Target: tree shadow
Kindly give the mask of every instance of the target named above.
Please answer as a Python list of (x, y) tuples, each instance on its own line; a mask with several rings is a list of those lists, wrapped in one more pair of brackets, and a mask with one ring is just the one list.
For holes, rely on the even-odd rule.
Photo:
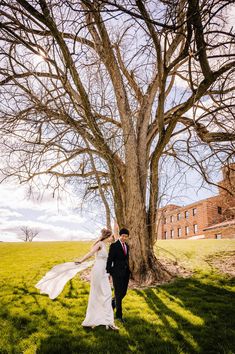
[[(30, 337), (35, 336), (34, 343), (36, 348), (34, 352), (38, 354), (73, 354), (78, 353), (87, 354), (94, 353), (111, 354), (118, 353), (127, 354), (132, 352), (137, 353), (157, 353), (154, 350), (156, 342), (153, 337), (156, 335), (156, 327), (149, 322), (133, 316), (128, 317), (128, 326), (122, 326), (119, 332), (105, 329), (105, 326), (99, 326), (93, 329), (87, 329), (82, 327), (79, 318), (76, 322), (76, 314), (72, 313), (72, 320), (71, 327), (55, 317), (51, 315), (51, 308), (56, 305), (60, 307), (60, 309), (64, 307), (64, 302), (74, 300), (68, 298), (69, 288), (65, 298), (59, 299), (49, 302), (50, 306), (47, 309), (47, 297), (31, 290), (25, 284), (15, 288), (15, 295), (18, 296), (13, 307), (11, 301), (4, 303), (0, 301), (1, 310), (0, 317), (10, 323), (10, 330), (9, 337), (14, 340), (8, 340), (7, 354), (11, 353), (18, 354), (22, 353), (22, 342), (27, 341), (31, 345)], [(158, 345), (164, 350), (160, 353), (174, 353), (175, 349), (174, 344), (159, 337), (157, 340)], [(17, 301), (22, 301), (23, 310), (20, 314), (11, 312), (16, 307)], [(129, 325), (134, 326), (130, 336), (128, 329)], [(37, 311), (32, 310), (32, 303), (37, 307)], [(28, 295), (32, 301), (28, 302)], [(140, 341), (140, 333), (143, 334)], [(87, 293), (85, 297), (87, 301)], [(2, 348), (0, 346), (0, 353)]]
[[(169, 338), (168, 340), (164, 339), (159, 336), (156, 339), (156, 327), (152, 324), (142, 319), (133, 317), (128, 317), (128, 323), (118, 332), (110, 330), (107, 331), (104, 326), (100, 326), (93, 329), (82, 329), (78, 330), (78, 335), (75, 336), (57, 329), (56, 334), (49, 336), (41, 342), (37, 350), (36, 354), (70, 354), (74, 353), (95, 354), (120, 354), (139, 353), (158, 354), (156, 353), (169, 354), (178, 353), (174, 344)], [(126, 330), (130, 324), (135, 330)], [(86, 332), (84, 336), (84, 331)]]
[[(235, 285), (235, 279), (226, 279), (222, 278), (217, 285), (213, 285), (194, 278), (188, 278), (186, 279), (179, 279), (171, 284), (155, 288), (143, 290), (136, 290), (137, 295), (144, 300), (160, 321), (157, 330), (160, 336), (169, 337), (175, 345), (175, 350), (171, 353), (202, 353), (209, 354), (235, 353), (235, 302), (234, 291), (224, 288), (230, 287)], [(129, 331), (131, 336), (131, 328)]]
[(101, 353), (105, 354), (112, 353), (128, 353), (128, 338), (122, 338), (120, 342), (120, 335), (115, 332), (107, 331), (104, 326), (100, 326), (94, 329), (78, 329), (77, 335), (73, 335), (69, 332), (64, 331), (60, 328), (57, 328), (56, 333), (49, 336), (46, 339), (42, 340), (36, 352), (38, 354), (71, 354), (80, 353), (84, 354)]
[[(81, 326), (82, 319), (85, 314), (87, 299), (87, 286), (81, 287), (84, 295), (74, 299), (74, 286), (68, 287), (66, 293), (62, 297), (52, 301), (35, 291), (24, 283), (14, 289), (14, 301), (12, 305), (12, 296), (4, 300), (0, 297), (0, 318), (9, 324), (8, 344), (6, 353), (22, 354), (22, 345), (35, 345), (34, 353), (41, 354), (74, 354), (78, 353), (87, 354), (93, 353), (100, 354), (116, 353), (181, 354), (201, 353), (210, 354), (232, 354), (235, 350), (235, 338), (234, 333), (235, 319), (234, 293), (230, 288), (235, 285), (235, 279), (226, 279), (222, 278), (214, 284), (206, 279), (186, 278), (188, 279), (179, 279), (173, 283), (149, 289), (129, 291), (130, 296), (134, 296), (134, 301), (130, 304), (128, 312), (124, 301), (124, 310), (127, 314), (127, 323), (120, 325), (120, 332), (106, 330), (104, 326), (100, 326), (93, 329), (86, 329)], [(57, 311), (62, 311), (62, 315), (57, 317)], [(16, 311), (22, 305), (21, 314)], [(9, 288), (9, 295), (13, 289)]]

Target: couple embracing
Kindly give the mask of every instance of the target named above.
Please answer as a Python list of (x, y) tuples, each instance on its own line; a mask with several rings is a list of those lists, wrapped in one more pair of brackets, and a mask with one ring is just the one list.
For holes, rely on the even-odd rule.
[[(109, 252), (107, 250), (106, 245), (114, 240), (111, 231), (106, 229), (102, 229), (101, 236), (95, 243), (91, 251), (75, 264), (79, 264), (94, 254), (96, 255), (95, 262), (91, 272), (91, 276), (90, 291), (87, 310), (85, 319), (82, 324), (83, 326), (90, 327), (94, 327), (99, 325), (103, 325), (114, 330), (118, 329), (114, 323), (114, 313), (113, 311), (116, 307), (116, 319), (124, 323), (124, 319), (122, 313), (122, 300), (126, 294), (130, 275), (129, 264), (129, 248), (126, 242), (129, 236), (129, 231), (123, 228), (119, 232), (119, 236), (118, 240), (110, 245)], [(110, 283), (111, 277), (113, 283), (115, 297), (112, 300), (112, 292)]]
[[(116, 319), (124, 323), (122, 312), (122, 300), (126, 294), (130, 275), (129, 262), (129, 248), (126, 242), (129, 236), (129, 231), (124, 228), (119, 231), (119, 238), (114, 243), (112, 232), (107, 229), (102, 229), (100, 238), (94, 244), (90, 252), (83, 256), (79, 261), (60, 264), (54, 267), (36, 284), (36, 288), (40, 289), (40, 293), (44, 293), (49, 295), (50, 299), (54, 299), (60, 294), (68, 280), (72, 279), (76, 274), (93, 264), (91, 275), (90, 290), (86, 316), (82, 324), (85, 327), (95, 327), (101, 325), (106, 326), (106, 329), (110, 328), (114, 330), (118, 330), (114, 322), (114, 310), (116, 307)], [(95, 254), (95, 262), (84, 262), (88, 259)], [(111, 277), (113, 284), (115, 297), (112, 300)], [(107, 246), (111, 243), (109, 250), (107, 252)]]

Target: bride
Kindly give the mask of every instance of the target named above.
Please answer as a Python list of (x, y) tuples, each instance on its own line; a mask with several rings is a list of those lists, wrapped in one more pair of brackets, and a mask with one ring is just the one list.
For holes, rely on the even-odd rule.
[(114, 330), (118, 330), (114, 323), (114, 315), (111, 302), (112, 300), (112, 292), (109, 280), (109, 276), (106, 271), (106, 266), (108, 254), (106, 247), (107, 243), (111, 243), (113, 240), (112, 232), (107, 229), (102, 229), (100, 237), (93, 245), (90, 252), (85, 255), (78, 261), (61, 264), (54, 267), (36, 284), (36, 288), (40, 289), (40, 293), (47, 293), (52, 300), (60, 294), (68, 280), (72, 279), (80, 271), (89, 267), (94, 262), (83, 262), (94, 255), (95, 255), (95, 261), (91, 273), (90, 291), (86, 316), (82, 324), (85, 327), (91, 327), (93, 328), (100, 325), (105, 325), (106, 329), (110, 328)]
[(114, 324), (114, 315), (111, 303), (112, 299), (112, 292), (109, 280), (109, 276), (106, 271), (106, 266), (108, 254), (106, 247), (106, 244), (112, 242), (113, 240), (112, 232), (107, 229), (102, 229), (100, 238), (95, 242), (90, 252), (77, 262), (74, 264), (81, 264), (81, 263), (95, 254), (96, 256), (94, 265), (91, 272), (90, 292), (89, 296), (88, 305), (85, 318), (82, 325), (88, 327), (94, 327), (100, 325), (105, 325), (114, 330), (118, 329)]

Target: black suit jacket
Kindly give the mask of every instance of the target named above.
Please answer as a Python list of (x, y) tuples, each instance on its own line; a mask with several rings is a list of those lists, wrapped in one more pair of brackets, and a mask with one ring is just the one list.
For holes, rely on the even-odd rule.
[(123, 248), (120, 241), (118, 239), (116, 242), (111, 244), (109, 251), (106, 268), (107, 272), (113, 276), (124, 276), (130, 273), (129, 266), (129, 248), (127, 244), (125, 243), (127, 251), (127, 253), (125, 256)]

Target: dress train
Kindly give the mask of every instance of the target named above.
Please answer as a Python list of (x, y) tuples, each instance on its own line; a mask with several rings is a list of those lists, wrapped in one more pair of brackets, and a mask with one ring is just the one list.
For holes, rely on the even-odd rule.
[(77, 265), (73, 262), (69, 262), (61, 264), (55, 266), (49, 271), (46, 274), (35, 286), (38, 290), (39, 289), (41, 294), (47, 294), (50, 299), (54, 299), (59, 296), (63, 289), (66, 283), (73, 278), (76, 274), (93, 265), (95, 261), (89, 261)]

